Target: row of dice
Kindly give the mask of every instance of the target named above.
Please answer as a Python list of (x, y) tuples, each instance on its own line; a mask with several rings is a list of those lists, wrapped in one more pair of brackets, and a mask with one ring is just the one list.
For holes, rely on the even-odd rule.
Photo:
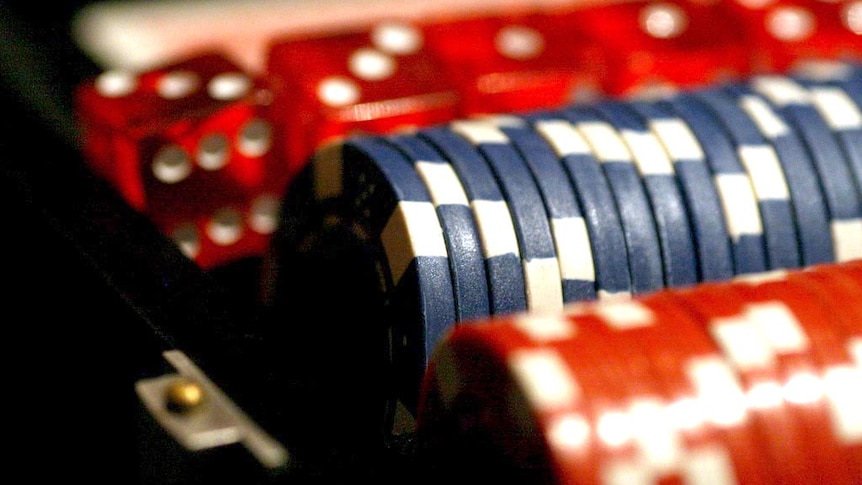
[(689, 1), (630, 1), (538, 11), (530, 6), (498, 16), (464, 17), (408, 23), (396, 20), (349, 32), (325, 32), (273, 39), (265, 72), (252, 75), (219, 54), (205, 53), (140, 74), (107, 72), (81, 87), (77, 96), (85, 156), (95, 171), (112, 183), (131, 205), (146, 214), (202, 267), (209, 268), (263, 252), (276, 225), (279, 199), (312, 152), (322, 143), (354, 133), (381, 133), (407, 127), (423, 126), (482, 113), (515, 112), (555, 106), (599, 93), (618, 95), (671, 86), (700, 84), (762, 70), (782, 70), (801, 57), (862, 56), (862, 14), (859, 1), (741, 0), (735, 2)]

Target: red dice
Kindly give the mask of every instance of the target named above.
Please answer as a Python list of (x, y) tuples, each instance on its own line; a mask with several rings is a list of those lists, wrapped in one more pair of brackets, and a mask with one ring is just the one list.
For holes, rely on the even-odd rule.
[(696, 86), (734, 78), (749, 73), (751, 65), (750, 46), (746, 41), (744, 28), (726, 7), (707, 1), (648, 1), (638, 0), (577, 8), (559, 17), (564, 25), (577, 26), (587, 31), (592, 43), (600, 47), (607, 62), (607, 72), (603, 79), (604, 90), (611, 94), (629, 94), (640, 90), (679, 86)]
[(603, 76), (603, 60), (596, 45), (589, 43), (577, 24), (562, 25), (553, 17), (532, 13), (518, 16), (483, 17), (428, 25), (425, 29), (428, 48), (443, 62), (446, 74), (456, 83), (461, 94), (464, 115), (491, 113), (522, 112), (535, 109), (557, 107), (574, 100), (592, 96), (598, 89), (598, 80)]
[(163, 232), (174, 237), (186, 254), (204, 267), (212, 267), (241, 257), (261, 254), (274, 227), (277, 201), (283, 189), (286, 173), (273, 152), (273, 130), (265, 110), (272, 96), (261, 82), (252, 78), (227, 59), (215, 54), (208, 54), (141, 74), (106, 72), (80, 88), (77, 94), (77, 107), (83, 134), (83, 150), (94, 170), (110, 181), (132, 206), (146, 214)]
[(759, 71), (784, 71), (800, 61), (829, 58), (834, 59), (838, 58), (857, 60), (862, 59), (862, 4), (857, 0), (725, 0), (725, 5), (737, 13), (747, 28), (750, 36), (756, 46), (756, 66)]
[(366, 31), (276, 39), (272, 45), (269, 54), (267, 71), (271, 79), (274, 96), (272, 113), (274, 125), (280, 127), (277, 138), (292, 173), (298, 172), (312, 152), (324, 142), (355, 132), (383, 133), (407, 126), (416, 127), (450, 120), (458, 114), (459, 99), (449, 80), (442, 75), (439, 62), (426, 51), (422, 31), (407, 23), (381, 23)]

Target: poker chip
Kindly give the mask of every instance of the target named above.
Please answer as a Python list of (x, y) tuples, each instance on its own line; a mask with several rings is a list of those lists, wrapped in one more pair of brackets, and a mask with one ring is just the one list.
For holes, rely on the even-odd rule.
[(781, 370), (776, 362), (769, 342), (759, 331), (758, 327), (745, 312), (745, 300), (739, 292), (726, 285), (712, 284), (673, 294), (685, 309), (697, 318), (705, 327), (739, 377), (744, 393), (745, 407), (748, 411), (746, 418), (753, 421), (759, 441), (772, 465), (772, 475), (776, 481), (790, 480), (796, 477), (814, 477), (806, 462), (807, 445), (804, 434), (795, 420), (792, 410), (787, 407), (781, 396)]
[[(401, 152), (379, 139), (360, 138), (334, 145), (316, 156), (304, 178), (299, 181), (287, 206), (289, 214), (283, 223), (282, 245), (315, 255), (311, 259), (337, 259), (328, 269), (333, 273), (325, 276), (335, 284), (338, 279), (356, 277), (344, 272), (357, 270), (355, 259), (365, 261), (360, 267), (371, 274), (368, 279), (377, 282), (377, 296), (380, 302), (379, 318), (386, 322), (390, 333), (391, 358), (400, 380), (408, 382), (403, 386), (407, 408), (415, 406), (416, 384), (424, 371), (429, 356), (444, 334), (456, 322), (456, 307), (447, 248), (437, 212), (426, 187), (412, 164)], [(342, 262), (336, 247), (318, 247), (315, 240), (332, 231), (356, 242), (356, 246), (345, 249)], [(282, 294), (288, 302), (294, 302), (290, 294)], [(320, 256), (314, 251), (325, 251), (333, 254)], [(305, 302), (296, 302), (298, 309)], [(370, 327), (368, 334), (377, 334)]]
[[(858, 298), (860, 288), (855, 280), (847, 277), (844, 273), (827, 268), (813, 268), (804, 274), (804, 278), (799, 278), (800, 275), (789, 275), (789, 279), (798, 279), (800, 284), (817, 287), (816, 292), (830, 308), (843, 308), (847, 311), (834, 316), (829, 321), (840, 336), (844, 343), (846, 354), (850, 359), (849, 364), (856, 367), (856, 372), (862, 372), (859, 355), (859, 347), (862, 340), (862, 312), (857, 306), (845, 304)], [(862, 476), (862, 441), (857, 438), (839, 444), (847, 454), (849, 458), (847, 469), (850, 476)], [(862, 420), (862, 409), (857, 405), (849, 404), (843, 407), (851, 413), (844, 421), (858, 425)], [(846, 363), (840, 366), (841, 372), (848, 372)], [(826, 423), (822, 429), (827, 431), (834, 428)], [(857, 436), (856, 432), (848, 433), (843, 434)], [(843, 351), (836, 355), (844, 355)], [(834, 409), (842, 409), (837, 405)]]
[(862, 261), (744, 276), (731, 281), (663, 291), (628, 300), (615, 299), (569, 305), (562, 314), (523, 313), (492, 318), (455, 329), (437, 349), (425, 380), (418, 420), (420, 440), (446, 456), (477, 448), (495, 457), (476, 463), (474, 455), (459, 460), (469, 477), (480, 477), (492, 463), (516, 477), (528, 469), (533, 483), (696, 483), (698, 477), (708, 476), (716, 483), (854, 483), (860, 478), (861, 426), (858, 351), (862, 310), (841, 303), (862, 296)]
[(830, 211), (831, 232), (834, 246), (835, 260), (840, 262), (859, 257), (858, 235), (862, 218), (862, 203), (857, 189), (853, 185), (853, 177), (846, 159), (835, 137), (822, 117), (812, 105), (808, 91), (789, 78), (777, 76), (757, 76), (750, 81), (750, 88), (764, 96), (794, 126), (804, 142), (819, 174), (821, 186)]
[[(585, 400), (589, 403), (597, 440), (599, 465), (598, 472), (600, 483), (625, 483), (633, 479), (649, 482), (677, 472), (676, 467), (683, 454), (682, 445), (670, 418), (663, 410), (666, 402), (664, 390), (649, 367), (640, 365), (641, 356), (638, 348), (626, 345), (625, 340), (612, 333), (599, 314), (589, 312), (575, 315), (573, 323), (578, 330), (575, 337), (554, 345), (577, 376), (585, 372), (580, 369), (589, 369), (598, 380), (582, 378), (578, 380)], [(564, 458), (557, 458), (557, 462), (564, 462)]]
[(436, 208), (446, 244), (455, 296), (456, 321), (472, 320), (490, 315), (489, 301), (484, 262), (480, 249), (479, 237), (466, 194), (457, 175), (452, 168), (436, 151), (420, 138), (411, 136), (392, 136), (387, 139), (408, 157), (425, 184), (432, 201)]
[(628, 105), (638, 113), (663, 145), (672, 162), (686, 207), (688, 208), (693, 239), (697, 253), (699, 268), (698, 281), (724, 281), (729, 279), (735, 274), (729, 236), (718, 193), (709, 168), (705, 160), (705, 153), (699, 142), (685, 122), (663, 104), (635, 101)]
[(564, 302), (587, 301), (596, 299), (595, 272), (592, 249), (583, 215), (572, 186), (569, 182), (566, 174), (551, 146), (532, 128), (526, 120), (515, 116), (496, 116), (490, 120), (502, 130), (517, 149), (533, 176), (544, 201), (561, 270), (563, 296)]
[(689, 217), (684, 200), (678, 186), (674, 168), (658, 139), (650, 130), (626, 104), (619, 102), (603, 102), (595, 105), (595, 109), (609, 122), (614, 125), (627, 145), (640, 176), (651, 207), (661, 249), (661, 257), (664, 268), (665, 287), (689, 286), (698, 282), (697, 266), (698, 262), (689, 224)]
[(779, 158), (772, 145), (765, 140), (747, 116), (736, 105), (733, 99), (719, 89), (704, 89), (694, 93), (715, 115), (735, 145), (738, 158), (748, 175), (753, 187), (760, 211), (762, 222), (769, 269), (797, 268), (800, 264), (796, 225), (790, 201), (790, 194)]
[[(664, 292), (648, 296), (639, 302), (655, 315), (651, 326), (629, 330), (650, 355), (650, 363), (665, 380), (670, 391), (671, 411), (678, 421), (677, 426), (685, 439), (709, 450), (717, 447), (712, 440), (718, 440), (720, 453), (727, 453), (731, 457), (737, 482), (766, 483), (771, 482), (772, 464), (757, 457), (761, 445), (752, 420), (738, 419), (742, 412), (744, 397), (743, 391), (731, 368), (705, 330), (703, 324), (688, 313), (673, 297)], [(725, 468), (721, 476), (730, 475)]]
[[(444, 378), (428, 376), (431, 356), (449, 337), (494, 317), (523, 323), (520, 315), (565, 316), (584, 334), (579, 343), (584, 375), (565, 357), (561, 359), (576, 379), (592, 380), (592, 400), (577, 404), (582, 422), (609, 415), (631, 420), (631, 399), (647, 395), (650, 406), (687, 397), (719, 407), (705, 376), (720, 380), (727, 393), (741, 396), (743, 408), (726, 407), (689, 428), (659, 431), (677, 444), (663, 464), (630, 435), (619, 449), (594, 441), (588, 453), (605, 465), (576, 472), (603, 481), (636, 477), (660, 480), (703, 467), (685, 461), (704, 459), (730, 480), (769, 482), (772, 475), (809, 477), (846, 453), (824, 430), (838, 418), (829, 417), (855, 398), (838, 395), (839, 403), (805, 400), (800, 386), (825, 381), (823, 350), (813, 346), (778, 355), (762, 329), (771, 307), (778, 317), (796, 316), (800, 329), (828, 325), (822, 302), (836, 298), (814, 288), (789, 293), (800, 299), (807, 290), (811, 303), (784, 302), (768, 285), (769, 281), (811, 265), (848, 264), (848, 278), (856, 278), (862, 214), (857, 192), (848, 148), (854, 138), (838, 133), (853, 115), (824, 114), (827, 105), (851, 114), (855, 101), (839, 83), (800, 83), (801, 103), (789, 95), (784, 82), (761, 76), (752, 80), (663, 95), (653, 100), (607, 100), (524, 113), (487, 115), (382, 135), (355, 135), (320, 150), (287, 195), (279, 244), (286, 257), (279, 270), (299, 288), (303, 279), (364, 282), (377, 290), (360, 303), (356, 316), (377, 318), (381, 326), (371, 330), (387, 368), (386, 424), (398, 408), (418, 418), (422, 380)], [(600, 313), (606, 308), (622, 308), (632, 298), (653, 317), (643, 330), (617, 329)], [(553, 442), (529, 439), (520, 461), (557, 460)], [(325, 256), (322, 241), (345, 240), (335, 256)], [(601, 396), (599, 381), (621, 380), (611, 396)], [(532, 399), (521, 395), (517, 413), (529, 413)], [(521, 381), (500, 370), (495, 376), (517, 387)], [(309, 313), (314, 311), (297, 297), (284, 299)], [(823, 455), (816, 458), (818, 440), (824, 440)], [(812, 305), (812, 315), (800, 316), (805, 305)], [(538, 414), (530, 426), (546, 426)], [(758, 314), (758, 304), (775, 303)], [(856, 419), (842, 410), (844, 422)], [(518, 425), (501, 423), (511, 433)], [(551, 346), (563, 353), (562, 340)], [(316, 263), (325, 268), (312, 277)], [(510, 411), (493, 416), (505, 421)], [(554, 465), (557, 472), (573, 465)], [(746, 457), (760, 455), (762, 464)]]
[(529, 119), (533, 122), (535, 130), (543, 136), (553, 148), (567, 172), (582, 208), (593, 251), (596, 276), (596, 297), (603, 298), (619, 295), (630, 295), (632, 290), (628, 259), (624, 235), (611, 190), (598, 162), (580, 131), (563, 116), (557, 116), (552, 113), (535, 113)]
[(747, 274), (764, 272), (767, 268), (762, 222), (751, 182), (736, 156), (733, 144), (724, 134), (722, 128), (700, 102), (688, 95), (679, 95), (663, 101), (685, 121), (698, 140), (705, 153), (721, 202), (733, 251), (734, 263), (734, 274)]
[[(598, 483), (598, 444), (588, 429), (592, 407), (581, 397), (584, 386), (601, 385), (603, 378), (591, 365), (579, 365), (576, 374), (557, 349), (538, 344), (569, 336), (574, 329), (562, 318), (544, 321), (522, 320), (504, 316), (491, 325), (457, 327), (438, 350), (427, 374), (417, 423), (418, 435), (429, 464), (430, 475), (466, 479), (487, 477), (508, 481), (530, 480), (523, 483), (554, 483), (557, 476), (564, 474), (583, 483)], [(563, 458), (562, 462), (553, 463), (551, 456)], [(591, 363), (587, 353), (580, 362)], [(547, 424), (550, 434), (541, 430)]]
[(625, 237), (633, 295), (655, 291), (664, 287), (664, 280), (661, 249), (650, 205), (630, 152), (614, 126), (604, 120), (596, 113), (585, 106), (574, 106), (568, 109), (561, 111), (578, 129), (591, 148), (602, 168), (615, 202)]
[(434, 127), (419, 132), (418, 136), (423, 138), (436, 147), (452, 166), (460, 178), (469, 200), (478, 229), (486, 266), (487, 281), (492, 315), (504, 314), (527, 310), (527, 306), (524, 276), (521, 266), (521, 254), (508, 204), (485, 161), (477, 151), (464, 139), (444, 127)]
[[(746, 291), (749, 313), (755, 315), (755, 320), (771, 345), (773, 355), (777, 362), (792, 366), (781, 381), (785, 404), (796, 410), (797, 422), (805, 429), (809, 445), (814, 448), (809, 454), (812, 465), (831, 483), (852, 483), (846, 472), (849, 464), (847, 454), (836, 435), (847, 434), (845, 430), (847, 405), (832, 406), (827, 382), (834, 366), (846, 366), (850, 362), (830, 321), (836, 318), (826, 304), (828, 296), (821, 288), (802, 280), (789, 279), (759, 283)], [(788, 362), (787, 354), (800, 354), (808, 358), (810, 362), (795, 366)], [(848, 380), (844, 384), (853, 386)]]
[(802, 265), (807, 266), (831, 262), (835, 259), (829, 221), (829, 214), (814, 165), (795, 130), (762, 97), (748, 89), (744, 85), (737, 83), (725, 87), (736, 99), (738, 104), (756, 126), (764, 138), (770, 141), (783, 168), (797, 225), (799, 241), (799, 249)]
[(508, 202), (521, 253), (528, 309), (532, 311), (560, 311), (563, 305), (562, 288), (562, 278), (551, 231), (540, 193), (524, 162), (505, 133), (488, 121), (480, 120), (453, 121), (449, 128), (469, 141), (484, 156)]
[(837, 80), (826, 82), (815, 82), (794, 78), (809, 91), (812, 104), (821, 115), (837, 138), (854, 176), (857, 189), (862, 193), (862, 108), (862, 90), (852, 82)]

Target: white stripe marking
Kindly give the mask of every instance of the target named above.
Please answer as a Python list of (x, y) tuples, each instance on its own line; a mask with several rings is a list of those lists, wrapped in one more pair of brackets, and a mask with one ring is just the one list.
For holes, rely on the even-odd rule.
[(650, 326), (655, 324), (655, 315), (650, 308), (637, 301), (622, 301), (618, 302), (610, 302), (597, 304), (594, 309), (595, 313), (599, 315), (609, 326), (618, 330), (625, 330)]
[(768, 139), (774, 139), (789, 134), (790, 130), (788, 126), (763, 99), (755, 96), (746, 95), (742, 97), (739, 104), (742, 109), (746, 112), (756, 125), (762, 135)]
[(811, 90), (815, 106), (826, 121), (833, 130), (845, 130), (862, 129), (862, 113), (851, 98), (846, 93), (843, 89), (828, 87), (816, 87)]
[(737, 241), (742, 235), (763, 235), (763, 230), (759, 210), (749, 177), (744, 174), (720, 174), (715, 176), (715, 181), (726, 217), (726, 222), (728, 231), (733, 240)]
[(512, 370), (513, 374), (533, 408), (541, 412), (551, 411), (572, 406), (579, 399), (581, 392), (569, 370), (559, 355), (551, 350), (545, 349), (517, 350), (508, 359), (508, 365)]
[(824, 377), (826, 392), (833, 428), (833, 432), (843, 443), (857, 445), (862, 443), (862, 384), (862, 368), (847, 366), (842, 366), (828, 369)]
[(768, 342), (764, 340), (757, 327), (745, 317), (725, 317), (713, 319), (709, 325), (710, 332), (727, 357), (732, 361), (737, 368), (744, 370), (762, 368), (773, 365), (775, 356)]
[(498, 128), (493, 123), (482, 120), (466, 120), (452, 122), (450, 126), (453, 131), (459, 134), (475, 145), (484, 144), (504, 144), (509, 143), (509, 138)]
[(682, 454), (682, 444), (666, 407), (661, 401), (647, 397), (633, 402), (629, 411), (632, 421), (635, 442), (638, 446), (638, 450), (652, 469), (660, 474), (666, 474), (673, 471), (678, 465)]
[(582, 217), (571, 217), (573, 218), (551, 219), (551, 226), (556, 244), (560, 267), (561, 275), (564, 280), (595, 281), (595, 268), (589, 236), (585, 221)]
[(722, 360), (717, 358), (705, 358), (691, 361), (687, 369), (687, 374), (695, 387), (702, 411), (708, 421), (720, 426), (734, 426), (745, 422), (747, 415), (746, 400), (735, 371)]
[(686, 124), (681, 119), (668, 119), (664, 120), (655, 120), (650, 122), (651, 129), (656, 133), (663, 143), (670, 157), (674, 161), (701, 161), (705, 160), (705, 155), (699, 142)]
[(548, 438), (550, 445), (556, 449), (566, 452), (577, 452), (587, 445), (590, 437), (591, 428), (589, 422), (582, 416), (575, 414), (567, 414), (555, 420), (548, 427)]
[(411, 261), (417, 257), (448, 257), (441, 227), (434, 206), (429, 202), (402, 201), (398, 205), (389, 220), (381, 235), (381, 239), (389, 262), (392, 275), (395, 282), (400, 280)]
[(593, 152), (600, 162), (632, 162), (631, 155), (624, 142), (613, 126), (604, 122), (593, 121), (577, 123), (577, 126), (591, 147)]
[(683, 482), (687, 485), (737, 485), (734, 463), (725, 449), (711, 447), (692, 451), (686, 454), (681, 465), (682, 474), (684, 478)]
[(601, 481), (602, 485), (651, 485), (655, 483), (655, 478), (653, 472), (647, 464), (636, 460), (618, 460), (603, 467), (601, 473)]
[(504, 201), (496, 201), (474, 200), (471, 204), (475, 217), (482, 245), (484, 257), (489, 258), (503, 255), (514, 254), (520, 258), (520, 253), (516, 235), (508, 206)]
[(809, 339), (802, 326), (789, 308), (780, 302), (748, 304), (744, 313), (758, 330), (761, 336), (765, 338), (772, 350), (777, 353), (795, 353), (808, 351), (809, 345)]
[(573, 338), (577, 333), (577, 328), (575, 324), (562, 316), (543, 315), (530, 313), (529, 315), (522, 315), (516, 316), (513, 320), (513, 325), (537, 343), (544, 343)]
[(767, 98), (774, 103), (782, 107), (793, 104), (807, 105), (811, 103), (811, 97), (809, 92), (805, 88), (788, 78), (777, 76), (757, 76), (750, 79), (750, 84), (754, 90)]
[(561, 312), (563, 308), (562, 279), (558, 262), (556, 258), (538, 258), (523, 261), (524, 276), (528, 309), (532, 312)]
[(651, 133), (645, 133), (629, 130), (622, 130), (622, 137), (628, 145), (641, 176), (656, 175), (668, 175), (672, 176), (675, 174), (673, 166), (662, 146), (656, 137)]
[(756, 195), (759, 200), (775, 200), (790, 201), (789, 189), (778, 157), (772, 146), (761, 145), (753, 146), (739, 146), (739, 157), (749, 174)]
[(460, 180), (451, 165), (441, 163), (425, 162), (420, 161), (416, 163), (417, 171), (428, 189), (432, 200), (435, 206), (446, 205), (456, 205), (469, 206), (469, 202)]
[(831, 229), (834, 245), (835, 256), (837, 262), (844, 262), (858, 259), (862, 259), (862, 219), (853, 219), (851, 220), (834, 220), (831, 225)]
[(571, 155), (582, 155), (591, 154), (591, 150), (588, 144), (581, 134), (572, 124), (564, 120), (551, 120), (547, 121), (542, 121), (535, 124), (535, 129), (545, 138), (555, 151), (560, 158)]

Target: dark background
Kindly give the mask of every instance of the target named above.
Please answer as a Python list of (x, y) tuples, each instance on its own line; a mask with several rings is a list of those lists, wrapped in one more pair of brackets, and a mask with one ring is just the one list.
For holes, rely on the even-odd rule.
[[(11, 470), (41, 483), (61, 483), (80, 478), (90, 483), (354, 483), (364, 477), (377, 483), (421, 481), (414, 468), (412, 439), (380, 440), (378, 396), (369, 391), (351, 357), (361, 347), (349, 332), (337, 342), (326, 323), (352, 321), (352, 303), (360, 304), (363, 295), (320, 278), (319, 287), (333, 293), (332, 315), (321, 319), (311, 301), (309, 311), (278, 315), (258, 301), (263, 259), (247, 259), (205, 272), (191, 262), (145, 218), (130, 208), (111, 187), (91, 174), (79, 154), (72, 93), (77, 85), (100, 71), (72, 42), (69, 22), (86, 1), (65, 1), (57, 4), (0, 0), (0, 222), (0, 277), (5, 284), (0, 291), (7, 374), (4, 397), (11, 456), (4, 457)], [(160, 354), (169, 349), (181, 349), (252, 418), (291, 449), (293, 461), (276, 476), (262, 473), (239, 446), (192, 456), (170, 444), (142, 411), (133, 387), (137, 380), (170, 372)], [(304, 322), (316, 322), (318, 329), (297, 337), (272, 330), (285, 327), (287, 318), (298, 328), (311, 328)], [(315, 298), (315, 289), (301, 282), (298, 303)], [(323, 353), (312, 349), (311, 340), (322, 346)], [(355, 301), (338, 299), (348, 293)]]

